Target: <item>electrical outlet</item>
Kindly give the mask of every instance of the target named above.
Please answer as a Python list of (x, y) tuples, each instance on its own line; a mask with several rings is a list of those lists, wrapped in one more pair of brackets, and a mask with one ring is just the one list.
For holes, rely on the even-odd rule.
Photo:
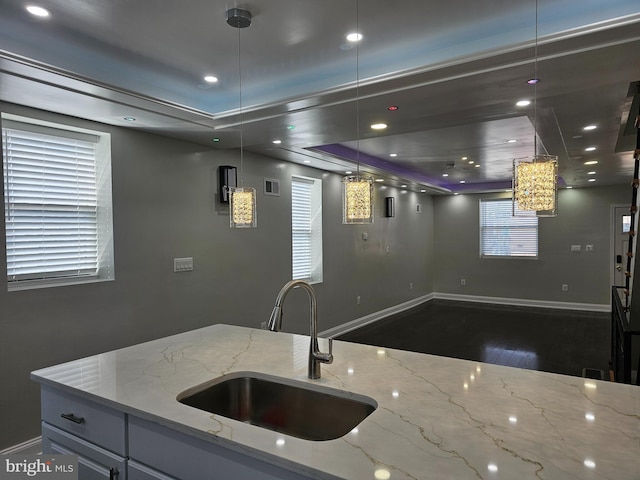
[(185, 258), (174, 258), (174, 272), (182, 272), (193, 271), (193, 257), (187, 257)]
[(589, 244), (585, 245), (585, 251), (588, 252), (593, 252), (594, 250), (594, 245), (592, 244)]
[(569, 291), (569, 287), (568, 284), (562, 284), (562, 290), (563, 292), (567, 292)]
[(462, 286), (466, 286), (466, 280), (465, 278), (461, 278), (460, 281), (460, 285)]
[(361, 303), (361, 298), (359, 295), (356, 297), (356, 301), (357, 305), (360, 305)]

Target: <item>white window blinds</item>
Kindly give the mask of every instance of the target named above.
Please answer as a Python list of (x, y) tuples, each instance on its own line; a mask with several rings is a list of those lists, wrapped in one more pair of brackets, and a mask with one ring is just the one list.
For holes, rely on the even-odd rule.
[(538, 219), (535, 211), (529, 212), (523, 212), (517, 216), (512, 216), (512, 200), (480, 200), (480, 252), (482, 257), (538, 257)]
[(321, 181), (316, 179), (309, 179), (301, 177), (292, 177), (292, 208), (291, 212), (292, 228), (292, 278), (305, 280), (318, 283), (322, 281), (322, 225), (321, 194)]
[[(20, 122), (2, 121), (6, 127), (2, 129), (5, 194), (5, 208), (7, 275), (9, 283), (26, 281), (88, 277), (97, 277), (101, 259), (100, 252), (101, 248), (99, 230), (110, 230), (111, 218), (108, 214), (109, 227), (100, 229), (99, 222), (98, 180), (96, 170), (96, 153), (99, 136), (26, 124), (20, 129)], [(109, 206), (110, 210), (110, 178), (109, 174)]]

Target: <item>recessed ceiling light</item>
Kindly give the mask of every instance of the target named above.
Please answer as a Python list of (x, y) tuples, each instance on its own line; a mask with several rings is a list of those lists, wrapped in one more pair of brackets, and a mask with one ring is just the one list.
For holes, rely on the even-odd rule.
[(531, 102), (530, 100), (522, 99), (524, 100), (519, 100), (516, 104), (516, 106), (521, 107), (525, 107), (531, 104)]
[(405, 188), (408, 186), (406, 184), (402, 184), (401, 187), (401, 188)]
[(446, 177), (450, 176), (449, 175), (448, 173), (445, 173), (441, 176)]
[(277, 139), (275, 140), (273, 140), (272, 143), (275, 144), (281, 144), (282, 142), (281, 140)]
[(211, 140), (215, 143), (216, 143), (220, 142), (220, 138), (216, 137), (215, 137)]
[(345, 174), (348, 175), (352, 174), (354, 172), (350, 171), (346, 171)]
[(387, 110), (392, 111), (396, 111), (400, 108), (396, 105), (391, 105), (387, 107)]
[(591, 175), (595, 175), (596, 173), (596, 171), (590, 171), (586, 174)]
[(352, 42), (357, 42), (361, 40), (362, 40), (363, 37), (362, 34), (355, 32), (345, 35), (347, 36), (346, 37), (347, 41)]
[(124, 120), (128, 122), (133, 122), (137, 120), (133, 117), (127, 116), (129, 117), (123, 117)]
[(312, 163), (311, 162), (311, 160), (304, 160), (303, 163), (308, 164)]
[(462, 158), (461, 156), (461, 160), (465, 161), (469, 159), (468, 158), (467, 156), (463, 156)]
[(395, 157), (399, 154), (396, 153), (392, 153), (388, 155), (391, 157)]
[(528, 80), (527, 79), (527, 84), (532, 85), (534, 85), (540, 82), (540, 79), (536, 78), (532, 78)]
[(598, 127), (595, 125), (588, 125), (584, 127), (583, 128), (584, 131), (589, 131), (594, 130)]
[(459, 195), (459, 193), (458, 192), (454, 192), (454, 195)]
[(214, 83), (218, 82), (218, 78), (212, 75), (208, 75), (204, 77), (204, 81), (208, 82), (209, 83)]
[(460, 183), (463, 184), (467, 182), (465, 180), (461, 180)]
[(596, 147), (592, 146), (585, 148), (585, 151), (595, 151), (596, 149)]
[(480, 164), (475, 164), (475, 168), (479, 168), (480, 166)]
[(476, 163), (472, 160), (471, 160), (467, 163), (472, 164)]
[(598, 164), (598, 161), (596, 160), (590, 160), (592, 161), (588, 161), (584, 162), (584, 165), (593, 165)]
[(591, 182), (595, 182), (597, 180), (595, 178), (591, 178), (587, 181)]
[(378, 182), (382, 182), (385, 180), (381, 178), (379, 178), (374, 181)]
[(565, 187), (568, 189), (572, 189), (574, 187), (570, 186)]
[(383, 123), (377, 123), (371, 125), (371, 128), (375, 130), (382, 130), (387, 128), (387, 124)]
[(511, 139), (507, 140), (507, 143), (517, 143), (517, 140), (515, 139)]
[(287, 124), (286, 129), (290, 130), (294, 130), (296, 128), (295, 125), (288, 125)]
[(425, 189), (421, 189), (420, 192), (422, 193), (426, 193), (426, 190)]
[(28, 5), (27, 4), (26, 9), (31, 15), (43, 18), (48, 17), (50, 16), (50, 12), (46, 9), (42, 7), (33, 5)]

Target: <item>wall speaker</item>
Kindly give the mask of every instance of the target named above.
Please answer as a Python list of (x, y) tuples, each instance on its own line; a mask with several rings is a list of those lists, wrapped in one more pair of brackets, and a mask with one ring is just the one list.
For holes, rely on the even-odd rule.
[(394, 197), (386, 197), (385, 200), (385, 216), (388, 217), (395, 217), (395, 201)]

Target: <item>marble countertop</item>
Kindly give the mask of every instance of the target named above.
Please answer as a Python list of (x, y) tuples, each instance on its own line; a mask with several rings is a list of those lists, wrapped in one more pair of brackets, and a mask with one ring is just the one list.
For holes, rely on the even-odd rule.
[[(333, 344), (334, 364), (322, 366), (321, 380), (307, 380), (308, 337), (219, 324), (35, 371), (32, 378), (169, 427), (316, 478), (371, 479), (582, 479), (640, 479), (640, 387), (526, 370), (337, 341)], [(205, 412), (179, 403), (175, 397), (182, 391), (225, 374), (251, 370), (373, 397), (379, 407), (350, 433), (336, 440), (315, 442), (295, 438)], [(320, 341), (321, 350), (326, 351), (326, 342)]]

